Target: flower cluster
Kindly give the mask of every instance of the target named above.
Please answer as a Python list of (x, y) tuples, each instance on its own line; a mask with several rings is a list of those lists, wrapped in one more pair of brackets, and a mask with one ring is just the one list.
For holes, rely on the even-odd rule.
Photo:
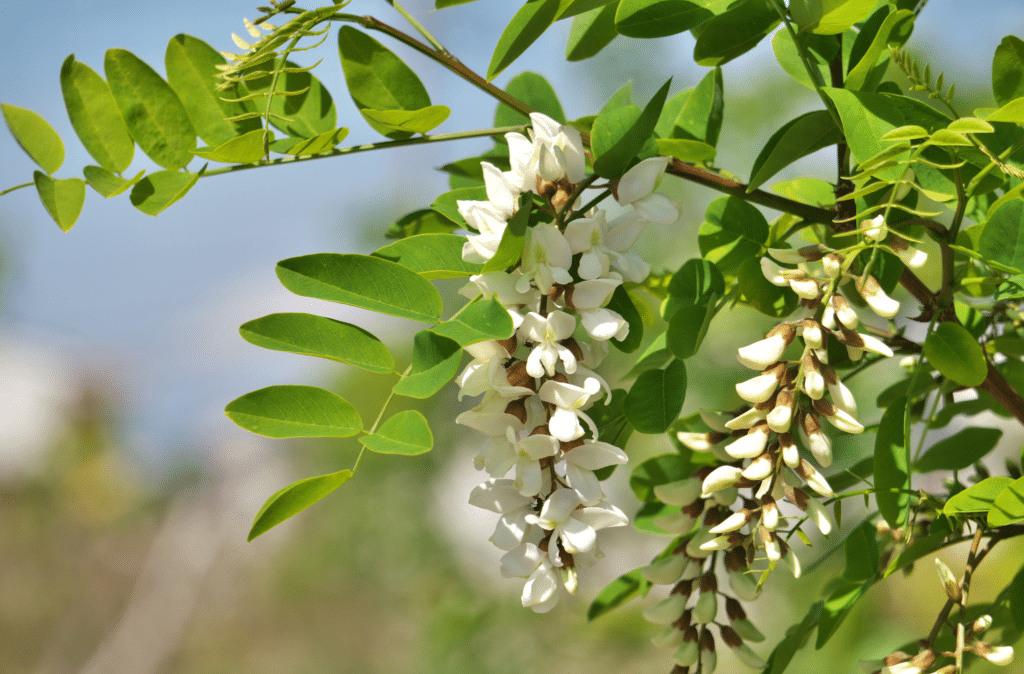
[[(812, 315), (780, 323), (761, 340), (737, 350), (739, 361), (759, 374), (736, 385), (736, 392), (748, 405), (730, 414), (702, 412), (710, 433), (680, 432), (677, 439), (695, 452), (711, 452), (722, 465), (701, 467), (689, 478), (654, 488), (661, 503), (678, 508), (654, 521), (665, 532), (688, 536), (683, 543), (642, 571), (652, 583), (672, 585), (669, 597), (646, 610), (647, 620), (667, 626), (654, 640), (657, 644), (678, 648), (673, 660), (680, 669), (697, 665), (703, 674), (713, 671), (717, 643), (710, 625), (716, 624), (720, 641), (732, 649), (740, 661), (758, 669), (765, 664), (744, 642), (759, 642), (763, 637), (747, 620), (739, 600), (753, 601), (760, 592), (752, 567), (756, 560), (766, 561), (769, 570), (782, 560), (799, 577), (800, 561), (779, 533), (788, 516), (780, 510), (780, 501), (788, 501), (825, 536), (833, 527), (818, 497), (829, 498), (836, 496), (822, 474), (798, 449), (801, 443), (821, 468), (832, 463), (832, 444), (822, 427), (827, 423), (846, 433), (862, 433), (855, 398), (828, 362), (828, 340), (835, 339), (855, 361), (866, 351), (890, 357), (893, 351), (878, 337), (858, 331), (859, 317), (840, 286), (848, 277), (848, 258), (819, 244), (795, 250), (771, 249), (762, 262), (763, 273), (772, 284), (792, 289)], [(900, 306), (883, 292), (877, 281), (869, 275), (852, 284), (875, 314), (891, 319)], [(735, 598), (720, 592), (717, 573), (719, 554)], [(903, 257), (919, 265), (924, 254), (903, 245)], [(721, 598), (730, 623), (715, 623)], [(784, 356), (797, 341), (802, 347), (792, 360)], [(864, 236), (877, 244), (886, 234), (874, 231)], [(820, 260), (822, 268), (812, 271), (807, 265)]]
[(517, 268), (474, 275), (462, 294), (497, 299), (509, 312), (516, 330), (510, 339), (473, 344), (466, 348), (474, 359), (457, 378), (461, 396), (484, 396), (476, 407), (459, 415), (456, 421), (488, 436), (475, 462), (492, 477), (473, 491), (469, 502), (501, 515), (491, 541), (503, 551), (502, 575), (526, 579), (521, 603), (543, 613), (555, 605), (562, 591), (575, 592), (578, 568), (592, 565), (601, 555), (596, 539), (599, 529), (627, 524), (627, 516), (607, 501), (594, 470), (627, 462), (624, 451), (602, 440), (586, 409), (611, 390), (594, 370), (607, 353), (607, 340), (624, 338), (630, 329), (624, 317), (607, 306), (622, 282), (642, 282), (650, 272), (647, 263), (629, 249), (649, 222), (668, 224), (679, 216), (673, 201), (654, 191), (668, 161), (663, 157), (642, 161), (609, 187), (619, 205), (633, 208), (609, 221), (604, 211), (595, 208), (581, 214), (574, 209), (586, 182), (584, 150), (579, 132), (535, 112), (530, 136), (507, 133), (511, 170), (505, 172), (486, 162), (482, 163), (487, 201), (458, 201), (459, 212), (473, 229), (463, 249), (464, 260), (480, 263), (493, 259), (524, 194), (530, 192), (539, 211), (551, 217), (526, 229), (521, 261)]

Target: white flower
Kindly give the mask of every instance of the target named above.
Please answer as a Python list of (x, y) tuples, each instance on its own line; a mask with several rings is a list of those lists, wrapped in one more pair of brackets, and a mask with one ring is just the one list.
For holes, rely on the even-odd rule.
[(865, 238), (873, 242), (881, 242), (886, 238), (888, 231), (883, 215), (880, 214), (870, 220), (865, 220), (860, 224), (865, 228), (863, 231)]
[(608, 443), (595, 440), (585, 440), (584, 444), (563, 453), (566, 469), (566, 476), (569, 487), (573, 489), (584, 505), (592, 505), (598, 503), (604, 496), (599, 482), (593, 471), (611, 465), (628, 463), (628, 458), (624, 451)]
[(629, 325), (620, 314), (604, 307), (621, 281), (617, 279), (595, 279), (574, 284), (571, 288), (571, 294), (567, 292), (567, 303), (571, 302), (571, 307), (579, 314), (582, 325), (592, 339), (602, 341), (614, 338), (622, 341), (629, 333)]
[(586, 405), (590, 398), (600, 391), (600, 383), (594, 378), (586, 380), (584, 388), (548, 379), (537, 392), (541, 400), (555, 405), (556, 409), (549, 419), (548, 428), (552, 436), (563, 442), (570, 442), (585, 434), (579, 419), (583, 418), (594, 431), (595, 436), (598, 435), (595, 425), (580, 409)]
[(536, 303), (540, 296), (539, 290), (530, 286), (525, 292), (516, 291), (516, 284), (522, 273), (517, 272), (510, 274), (503, 271), (494, 271), (470, 277), (470, 283), (460, 290), (460, 294), (472, 299), (481, 293), (486, 300), (494, 297), (506, 308), (517, 330), (523, 322), (523, 317), (518, 308)]
[(731, 487), (741, 480), (742, 476), (742, 471), (739, 467), (725, 465), (714, 469), (704, 480), (702, 486), (702, 497), (707, 498), (714, 492)]
[(562, 125), (542, 113), (532, 113), (530, 117), (532, 124), (530, 131), (532, 140), (517, 133), (506, 134), (510, 155), (511, 172), (521, 191), (534, 191), (538, 175), (544, 181), (556, 181), (564, 177), (572, 184), (580, 183), (585, 176), (585, 155), (580, 134), (576, 129)]
[(795, 335), (795, 330), (787, 324), (781, 324), (770, 332), (767, 338), (738, 349), (738, 359), (746, 367), (757, 370), (763, 370), (779, 361)]
[(558, 450), (558, 442), (551, 436), (539, 433), (518, 440), (516, 432), (508, 428), (504, 439), (494, 438), (489, 444), (484, 461), (484, 467), (492, 477), (502, 477), (515, 465), (516, 475), (513, 485), (524, 496), (533, 496), (540, 492), (542, 485), (542, 471), (539, 463), (541, 459), (555, 455)]
[(630, 169), (619, 179), (615, 192), (615, 198), (621, 206), (632, 205), (639, 215), (649, 222), (666, 225), (671, 224), (678, 219), (678, 207), (675, 202), (664, 195), (654, 192), (669, 162), (669, 157), (654, 157), (642, 161)]
[(1013, 659), (1014, 649), (1010, 646), (1004, 646), (994, 647), (987, 643), (978, 641), (974, 644), (972, 649), (976, 654), (994, 664), (1000, 666), (1005, 666), (1011, 663)]
[(598, 210), (590, 217), (574, 220), (566, 226), (565, 235), (573, 254), (582, 254), (578, 267), (579, 278), (589, 280), (606, 277), (612, 267), (631, 281), (640, 283), (648, 276), (650, 269), (649, 264), (637, 255), (628, 251), (648, 223), (636, 215), (623, 215), (608, 223), (603, 210)]
[(571, 283), (573, 279), (568, 270), (572, 263), (572, 253), (568, 243), (555, 224), (540, 224), (526, 230), (521, 267), (523, 274), (517, 282), (516, 289), (521, 292), (527, 292), (531, 281), (543, 294), (547, 294), (555, 282), (565, 285)]
[(521, 495), (513, 485), (513, 481), (506, 479), (491, 479), (477, 486), (471, 493), (469, 499), (470, 504), (502, 515), (493, 534), (489, 540), (502, 550), (510, 550), (521, 544), (530, 527), (525, 517), (530, 514), (534, 499)]
[(596, 550), (597, 538), (596, 532), (602, 528), (622, 526), (629, 522), (624, 513), (616, 507), (603, 501), (593, 506), (583, 506), (574, 491), (565, 489), (557, 489), (546, 500), (539, 515), (526, 515), (526, 521), (552, 532), (547, 551), (553, 565), (561, 567), (562, 563), (558, 555), (558, 542), (566, 552), (571, 554), (586, 553)]
[(529, 607), (538, 613), (546, 613), (557, 603), (559, 586), (558, 571), (544, 553), (534, 544), (526, 543), (507, 553), (501, 559), (501, 573), (505, 578), (518, 577), (527, 579), (522, 592), (521, 600), (524, 607)]
[(523, 341), (535, 344), (527, 360), (527, 373), (534, 377), (542, 377), (546, 371), (549, 377), (555, 374), (555, 366), (560, 360), (566, 372), (570, 374), (576, 371), (576, 358), (569, 349), (560, 343), (572, 335), (577, 321), (570, 315), (561, 311), (553, 311), (546, 317), (534, 312), (527, 314), (518, 332), (519, 337)]
[(517, 431), (526, 429), (524, 424), (516, 417), (501, 410), (495, 411), (480, 409), (482, 405), (458, 415), (455, 420), (457, 424), (464, 425), (492, 437), (504, 437), (507, 428)]
[(457, 204), (458, 210), (470, 227), (476, 230), (479, 234), (467, 236), (467, 240), (463, 247), (462, 256), (467, 262), (476, 263), (481, 263), (491, 259), (497, 250), (507, 225), (507, 219), (503, 217), (499, 208), (486, 201), (458, 200)]

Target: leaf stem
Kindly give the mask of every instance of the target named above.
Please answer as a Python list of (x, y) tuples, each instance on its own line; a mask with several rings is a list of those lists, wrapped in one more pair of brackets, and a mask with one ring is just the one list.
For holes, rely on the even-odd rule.
[(0, 191), (0, 196), (2, 196), (22, 188), (33, 186), (34, 182), (25, 183), (13, 186), (2, 191)]
[[(385, 412), (388, 408), (395, 394), (392, 388), (384, 402), (370, 430), (366, 432), (367, 436), (373, 434), (376, 430)], [(356, 473), (357, 469), (362, 457), (366, 450), (366, 445), (361, 444), (361, 448), (356, 460), (351, 469), (352, 473)], [(404, 372), (399, 375), (399, 382), (411, 372), (412, 364), (407, 367)]]
[(417, 20), (401, 5), (395, 0), (384, 0), (395, 9), (441, 54), (450, 56), (450, 52)]

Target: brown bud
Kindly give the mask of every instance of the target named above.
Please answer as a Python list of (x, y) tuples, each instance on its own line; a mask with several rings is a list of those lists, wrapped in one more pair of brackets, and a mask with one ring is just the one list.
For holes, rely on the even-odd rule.
[(563, 294), (566, 288), (560, 284), (554, 283), (550, 289), (548, 293), (548, 297), (553, 301), (558, 300)]
[(741, 548), (732, 548), (724, 555), (724, 562), (728, 571), (733, 572), (740, 572), (745, 571), (748, 566), (745, 551)]
[(702, 651), (713, 652), (716, 650), (714, 637), (710, 631), (705, 628), (701, 634), (700, 645)]
[(584, 356), (581, 347), (575, 338), (570, 337), (561, 342), (573, 355), (577, 361), (583, 360)]
[(773, 375), (777, 379), (781, 380), (786, 370), (786, 365), (782, 362), (778, 362), (761, 371), (761, 375)]
[(537, 390), (536, 381), (527, 371), (527, 366), (524, 361), (516, 360), (507, 368), (507, 375), (510, 386), (525, 387), (535, 391)]
[(901, 651), (897, 651), (883, 658), (885, 666), (889, 667), (907, 662), (912, 657), (908, 654)]
[(527, 420), (527, 411), (523, 399), (517, 399), (509, 402), (504, 410), (506, 414), (513, 415), (523, 423), (525, 424)]
[(820, 399), (812, 401), (812, 406), (817, 413), (823, 416), (829, 417), (833, 416), (837, 413), (838, 409), (833, 403), (821, 397)]
[(934, 651), (928, 650), (923, 650), (913, 657), (910, 661), (912, 665), (917, 667), (923, 671), (929, 669), (936, 661), (937, 657)]
[(791, 343), (795, 336), (795, 328), (790, 323), (780, 323), (766, 333), (766, 338), (772, 337), (776, 335), (781, 335), (787, 345)]
[(720, 626), (720, 634), (724, 643), (731, 648), (733, 648), (743, 645), (743, 640), (730, 626)]
[(726, 613), (729, 621), (744, 620), (747, 616), (739, 601), (732, 597), (727, 597), (725, 603)]
[(707, 571), (700, 577), (700, 590), (702, 593), (713, 592), (717, 592), (718, 588), (718, 583), (716, 574), (712, 571)]
[(564, 453), (583, 445), (584, 441), (583, 438), (567, 442), (560, 442), (560, 450)]
[(517, 338), (514, 333), (510, 338), (503, 340), (496, 340), (497, 344), (503, 348), (508, 352), (510, 356), (514, 354), (518, 347), (518, 343)]
[(531, 431), (530, 436), (539, 435), (550, 435), (549, 429), (546, 424), (538, 426)]

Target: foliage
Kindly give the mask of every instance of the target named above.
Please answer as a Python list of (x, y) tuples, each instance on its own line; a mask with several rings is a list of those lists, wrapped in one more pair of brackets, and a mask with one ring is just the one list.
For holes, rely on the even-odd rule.
[[(541, 613), (576, 588), (578, 570), (597, 562), (597, 531), (626, 523), (626, 514), (607, 501), (600, 483), (629, 458), (622, 448), (632, 433), (667, 435), (675, 451), (633, 467), (631, 484), (644, 505), (634, 520), (637, 528), (674, 537), (650, 564), (615, 579), (590, 608), (593, 619), (658, 585), (672, 586), (669, 596), (643, 610), (647, 620), (666, 626), (654, 643), (673, 647), (676, 671), (710, 674), (724, 645), (746, 665), (780, 674), (814, 631), (821, 649), (874, 584), (951, 544), (972, 541), (966, 567), (959, 578), (938, 561), (946, 606), (910, 655), (892, 647), (877, 671), (961, 671), (965, 655), (1005, 665), (1022, 630), (1019, 574), (990, 608), (1006, 646), (981, 641), (986, 619), (966, 619), (971, 575), (996, 544), (1024, 533), (1024, 480), (1016, 457), (995, 477), (981, 461), (996, 451), (1001, 432), (972, 426), (934, 443), (928, 432), (984, 410), (1023, 419), (1024, 181), (1024, 42), (1010, 35), (994, 51), (991, 85), (995, 106), (960, 114), (955, 89), (904, 51), (923, 3), (846, 0), (527, 0), (501, 33), (484, 76), (467, 68), (396, 2), (388, 0), (422, 36), (422, 41), (372, 17), (345, 13), (348, 1), (313, 10), (276, 2), (245, 28), (253, 42), (233, 35), (241, 54), (222, 54), (188, 34), (170, 38), (165, 78), (126, 49), (107, 50), (103, 77), (69, 55), (59, 82), (73, 129), (97, 164), (83, 168), (83, 177), (56, 178), (64, 159), (64, 141), (40, 115), (8, 102), (1, 109), (14, 140), (42, 170), (11, 190), (33, 186), (59, 228), (70, 231), (83, 208), (86, 184), (107, 199), (127, 192), (133, 206), (153, 217), (183, 198), (201, 178), (377, 149), (474, 137), (494, 138), (492, 151), (445, 166), (454, 188), (381, 233), (394, 241), (370, 255), (319, 253), (282, 260), (276, 270), (282, 285), (297, 295), (353, 306), (423, 324), (411, 330), (412, 356), (404, 370), (380, 338), (357, 326), (310, 314), (273, 314), (242, 325), (242, 337), (259, 346), (356, 365), (388, 382), (390, 394), (369, 427), (349, 401), (323, 388), (280, 384), (246, 394), (226, 405), (230, 420), (266, 437), (357, 437), (363, 451), (414, 456), (431, 450), (435, 431), (415, 409), (388, 413), (394, 396), (429, 399), (454, 379), (464, 395), (485, 397), (455, 420), (488, 436), (477, 462), (493, 477), (471, 493), (470, 502), (501, 515), (492, 541), (503, 550), (502, 572), (526, 579), (522, 603)], [(625, 87), (593, 114), (568, 121), (554, 89), (538, 73), (519, 74), (504, 90), (491, 83), (556, 22), (573, 18), (565, 56), (585, 61), (617, 38), (642, 40), (694, 33), (693, 62), (710, 69), (697, 85), (672, 95), (672, 79), (640, 106)], [(715, 164), (725, 108), (725, 65), (769, 38), (781, 69), (818, 95), (822, 107), (784, 122), (752, 160), (745, 185)], [(845, 567), (810, 611), (763, 660), (747, 644), (760, 641), (740, 602), (754, 600), (780, 560), (802, 574), (793, 536), (810, 545), (808, 521), (844, 553)], [(778, 322), (737, 354), (756, 375), (735, 385), (739, 408), (682, 416), (691, 386), (686, 364), (716, 332), (715, 316), (745, 306)], [(494, 127), (427, 136), (451, 111), (433, 102), (415, 70), (371, 33), (397, 41), (495, 98)], [(334, 23), (346, 86), (364, 121), (388, 140), (346, 148), (330, 91), (291, 56), (326, 45)], [(359, 476), (359, 458), (351, 465), (286, 486), (267, 500), (248, 534), (253, 539)], [(645, 226), (680, 228), (702, 257), (657, 273), (629, 247)], [(678, 206), (655, 190), (665, 174), (722, 192), (706, 207), (704, 223), (678, 223)], [(819, 150), (836, 151), (837, 174), (760, 189), (795, 161)], [(825, 476), (844, 434), (875, 433), (873, 456)], [(630, 357), (629, 391), (613, 390), (596, 370), (611, 346)], [(844, 499), (874, 496), (865, 518), (839, 538)], [(871, 376), (879, 394), (871, 411), (845, 385), (855, 376)], [(459, 307), (447, 306), (434, 281), (468, 278)], [(920, 490), (919, 473), (947, 472), (941, 489)], [(893, 382), (878, 364), (895, 355), (906, 372)], [(157, 166), (130, 177), (136, 146)], [(918, 315), (891, 296), (899, 285), (909, 293)], [(928, 266), (940, 280), (934, 290), (921, 280)], [(438, 10), (473, 0), (437, 0)], [(783, 213), (770, 222), (758, 206)], [(729, 622), (715, 620), (723, 602)], [(460, 374), (463, 350), (473, 358)], [(957, 393), (975, 388), (976, 401)]]

